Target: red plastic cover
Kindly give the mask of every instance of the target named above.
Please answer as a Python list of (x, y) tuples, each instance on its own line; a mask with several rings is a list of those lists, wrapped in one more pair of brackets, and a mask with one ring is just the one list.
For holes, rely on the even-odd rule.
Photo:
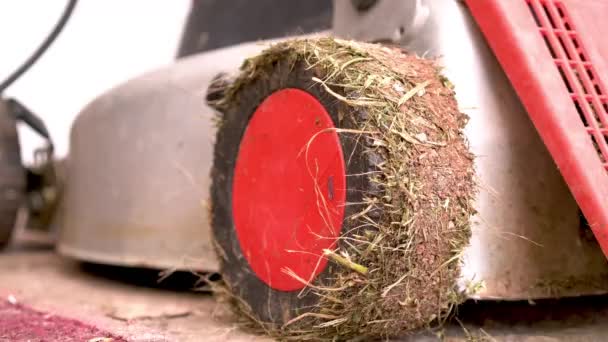
[(466, 0), (469, 8), (510, 80), (579, 205), (604, 252), (608, 257), (608, 87), (608, 0)]

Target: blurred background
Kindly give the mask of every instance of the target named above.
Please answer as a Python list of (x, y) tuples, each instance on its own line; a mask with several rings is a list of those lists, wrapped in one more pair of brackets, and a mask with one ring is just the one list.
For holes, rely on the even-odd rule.
[[(67, 153), (71, 122), (85, 105), (106, 90), (132, 77), (170, 62), (174, 59), (190, 4), (188, 0), (157, 1), (137, 0), (122, 1), (117, 0), (103, 1), (80, 1), (63, 31), (55, 42), (36, 64), (6, 91), (6, 96), (17, 98), (45, 121), (55, 143), (57, 156), (62, 157)], [(0, 1), (0, 79), (4, 79), (25, 60), (29, 57), (51, 30), (64, 10), (66, 0), (38, 1), (34, 0)], [(40, 137), (22, 125), (20, 129), (23, 159), (31, 163), (33, 149), (41, 144)]]

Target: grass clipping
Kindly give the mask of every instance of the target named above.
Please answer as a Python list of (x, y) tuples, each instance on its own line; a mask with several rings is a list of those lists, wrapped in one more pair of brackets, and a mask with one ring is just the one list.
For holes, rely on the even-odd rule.
[(328, 38), (283, 41), (244, 63), (239, 74), (215, 103), (216, 107), (233, 100), (238, 91), (260, 77), (278, 60), (302, 62), (319, 72), (313, 80), (320, 87), (353, 110), (344, 115), (355, 115), (363, 110), (368, 115), (356, 117), (360, 129), (352, 132), (346, 130), (339, 134), (357, 134), (370, 156), (379, 157), (368, 177), (381, 191), (365, 195), (363, 209), (359, 214), (347, 218), (349, 227), (358, 227), (344, 231), (337, 248), (324, 254), (329, 260), (339, 266), (332, 276), (332, 284), (310, 284), (306, 290), (314, 292), (319, 299), (315, 307), (280, 326), (257, 321), (247, 305), (236, 298), (231, 298), (244, 316), (251, 319), (267, 333), (282, 339), (343, 340), (355, 337), (387, 337), (441, 324), (453, 308), (464, 297), (457, 290), (456, 283), (460, 273), (462, 250), (468, 243), (470, 235), (469, 220), (474, 211), (471, 205), (474, 194), (473, 159), (462, 132), (468, 118), (458, 111), (451, 84), (442, 76), (435, 62), (405, 54), (397, 48)]

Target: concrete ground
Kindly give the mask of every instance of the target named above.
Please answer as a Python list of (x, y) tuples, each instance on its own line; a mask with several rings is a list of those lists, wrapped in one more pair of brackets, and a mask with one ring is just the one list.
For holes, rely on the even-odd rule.
[[(78, 263), (57, 255), (49, 243), (36, 239), (19, 237), (0, 257), (0, 300), (14, 299), (18, 302), (38, 310), (83, 321), (131, 341), (266, 341), (270, 339), (248, 334), (240, 329), (222, 304), (216, 302), (208, 292), (189, 290), (197, 278), (185, 273), (176, 274), (160, 285), (156, 283), (157, 271), (125, 269)], [(468, 303), (459, 309), (458, 318), (449, 323), (442, 331), (434, 333), (428, 332), (403, 338), (403, 341), (433, 341), (442, 338), (451, 341), (604, 341), (608, 335), (608, 298), (597, 297), (563, 301), (547, 301), (535, 303)]]
[(240, 331), (220, 304), (216, 303), (208, 292), (185, 291), (190, 287), (186, 283), (194, 284), (194, 277), (168, 281), (168, 285), (158, 286), (154, 280), (158, 272), (112, 268), (82, 264), (57, 255), (50, 244), (29, 240), (17, 241), (0, 255), (0, 300), (6, 300), (11, 296), (19, 302), (35, 309), (83, 321), (131, 341), (263, 341), (268, 339), (252, 336)]

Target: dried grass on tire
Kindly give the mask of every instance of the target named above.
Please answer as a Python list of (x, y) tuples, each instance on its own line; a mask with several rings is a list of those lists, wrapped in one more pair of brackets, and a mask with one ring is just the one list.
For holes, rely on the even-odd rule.
[(258, 321), (246, 304), (225, 287), (223, 291), (243, 316), (270, 335), (283, 339), (344, 340), (355, 337), (388, 337), (442, 323), (450, 312), (463, 298), (457, 287), (463, 249), (468, 243), (470, 235), (469, 219), (473, 213), (472, 200), (474, 195), (473, 160), (462, 132), (468, 118), (458, 111), (452, 88), (433, 61), (406, 54), (396, 48), (325, 38), (287, 41), (277, 44), (245, 62), (236, 78), (213, 104), (217, 109), (233, 100), (238, 91), (259, 77), (278, 60), (303, 61), (323, 75), (315, 80), (326, 92), (353, 108), (352, 114), (363, 108), (368, 115), (357, 118), (360, 126), (357, 132), (340, 132), (340, 134), (358, 134), (369, 153), (380, 157), (375, 171), (368, 176), (382, 191), (366, 195), (364, 209), (354, 217), (362, 228), (344, 235), (337, 249), (328, 253), (327, 257), (342, 266), (335, 276), (331, 289), (316, 287), (314, 281), (308, 289), (320, 296), (317, 305), (308, 313), (290, 320), (281, 326)]

